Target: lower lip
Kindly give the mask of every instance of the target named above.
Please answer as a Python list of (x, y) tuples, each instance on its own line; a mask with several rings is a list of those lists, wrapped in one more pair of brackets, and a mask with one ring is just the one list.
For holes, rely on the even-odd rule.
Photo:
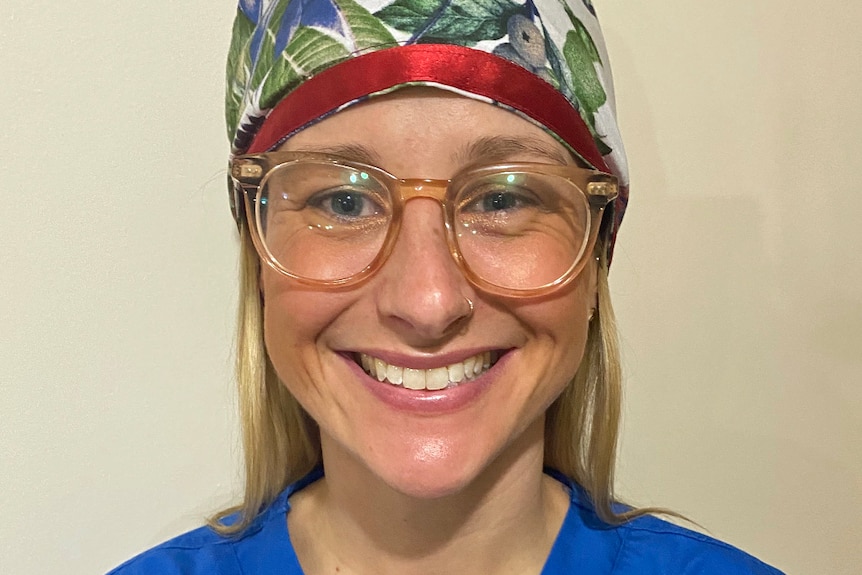
[(478, 400), (493, 384), (502, 368), (508, 360), (510, 353), (503, 353), (493, 366), (476, 378), (462, 383), (456, 386), (437, 391), (419, 390), (412, 390), (386, 382), (381, 382), (370, 376), (348, 354), (342, 357), (366, 389), (379, 400), (397, 410), (423, 415), (438, 415), (458, 411)]

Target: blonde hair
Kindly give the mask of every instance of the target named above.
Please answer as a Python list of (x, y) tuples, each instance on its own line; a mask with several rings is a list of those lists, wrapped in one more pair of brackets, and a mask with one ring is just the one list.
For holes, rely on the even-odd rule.
[[(216, 514), (209, 523), (213, 529), (226, 536), (242, 532), (265, 506), (272, 502), (285, 487), (303, 477), (321, 462), (319, 431), (317, 426), (277, 377), (268, 359), (263, 340), (262, 306), (258, 282), (260, 263), (247, 229), (241, 231), (241, 265), (236, 364), (245, 466), (245, 493), (241, 504)], [(589, 327), (585, 353), (577, 373), (562, 394), (547, 411), (545, 431), (545, 464), (574, 479), (590, 496), (601, 519), (610, 524), (617, 524), (643, 514), (662, 510), (635, 509), (620, 513), (614, 512), (614, 474), (621, 408), (621, 371), (616, 326), (608, 289), (606, 256), (601, 255), (598, 267), (598, 306)], [(228, 525), (223, 520), (236, 513), (239, 517)], [(606, 250), (600, 245), (596, 252), (604, 254)]]

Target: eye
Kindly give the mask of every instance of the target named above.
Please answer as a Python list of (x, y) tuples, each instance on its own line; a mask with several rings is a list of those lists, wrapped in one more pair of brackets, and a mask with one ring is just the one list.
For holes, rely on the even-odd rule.
[(513, 176), (512, 181), (496, 182), (484, 182), (468, 191), (464, 196), (461, 202), (461, 211), (477, 214), (503, 214), (534, 207), (538, 204), (538, 199), (534, 191), (526, 187), (518, 185)]
[(346, 221), (377, 216), (386, 212), (385, 208), (381, 205), (375, 195), (367, 192), (354, 189), (338, 189), (318, 192), (308, 199), (307, 205), (335, 219)]
[(482, 211), (491, 212), (505, 210), (511, 210), (520, 207), (523, 203), (523, 199), (510, 191), (494, 191), (483, 195), (478, 201), (481, 202), (481, 207)]
[(349, 192), (345, 191), (331, 194), (326, 201), (330, 210), (335, 214), (342, 216), (352, 216), (354, 217), (363, 215), (364, 208), (366, 205), (366, 200), (359, 194), (355, 192)]

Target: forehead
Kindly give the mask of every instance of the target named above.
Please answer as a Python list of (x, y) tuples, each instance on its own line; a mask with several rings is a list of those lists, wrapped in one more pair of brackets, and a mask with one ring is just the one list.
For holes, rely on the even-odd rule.
[(575, 162), (563, 145), (542, 128), (509, 111), (487, 103), (439, 89), (423, 87), (410, 87), (354, 105), (322, 120), (290, 138), (281, 148), (285, 150), (327, 152), (378, 165), (397, 173), (418, 163), (431, 167), (517, 159), (566, 164)]

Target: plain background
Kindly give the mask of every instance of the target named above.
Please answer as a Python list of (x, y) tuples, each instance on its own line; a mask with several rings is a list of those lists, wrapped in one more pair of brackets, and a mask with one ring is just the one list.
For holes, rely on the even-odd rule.
[[(861, 5), (837, 0), (729, 0), (721, 2), (607, 0), (598, 4), (615, 73), (620, 121), (630, 157), (634, 190), (610, 277), (622, 330), (628, 386), (619, 480), (620, 492), (637, 503), (667, 505), (705, 524), (713, 533), (793, 574), (851, 575), (862, 565), (862, 271), (858, 254), (862, 245), (862, 140)], [(232, 1), (62, 2), (55, 0), (4, 0), (0, 21), (0, 175), (3, 189), (0, 234), (0, 569), (3, 574), (98, 574), (145, 548), (194, 525), (239, 493), (238, 444), (231, 377), (237, 244), (224, 186), (227, 146), (222, 117), (223, 70), (234, 6)]]

